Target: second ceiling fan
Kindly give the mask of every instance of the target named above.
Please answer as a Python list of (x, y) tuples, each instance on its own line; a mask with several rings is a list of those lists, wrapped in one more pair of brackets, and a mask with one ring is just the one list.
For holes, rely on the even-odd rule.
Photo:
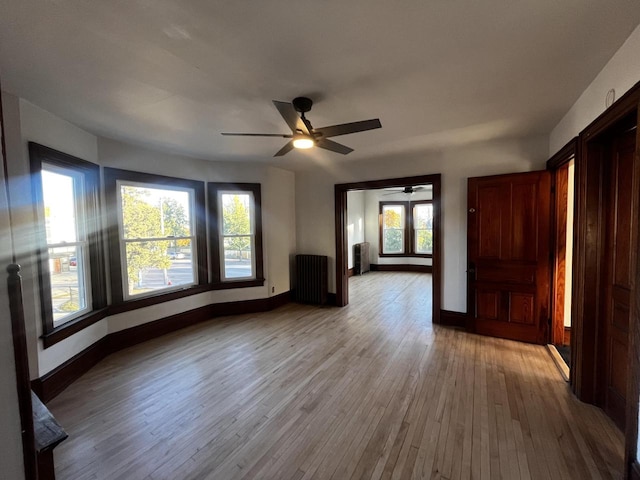
[(312, 100), (306, 97), (297, 97), (290, 103), (273, 100), (273, 103), (291, 130), (291, 134), (234, 133), (222, 133), (222, 135), (231, 136), (276, 137), (292, 139), (273, 156), (283, 156), (294, 148), (310, 148), (314, 146), (345, 155), (354, 150), (327, 138), (381, 128), (381, 123), (379, 119), (373, 119), (336, 125), (317, 128), (313, 128), (309, 120), (305, 117), (305, 113), (309, 112), (313, 104)]

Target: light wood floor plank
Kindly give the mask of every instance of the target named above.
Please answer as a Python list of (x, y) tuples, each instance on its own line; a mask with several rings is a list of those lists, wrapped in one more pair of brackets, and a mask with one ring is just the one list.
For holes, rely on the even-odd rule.
[(457, 329), (431, 325), (430, 275), (374, 272), (350, 279), (351, 304), (343, 309), (290, 304), (272, 312), (215, 319), (110, 355), (48, 405), (71, 437), (55, 450), (56, 475), (59, 480), (306, 479), (398, 479), (425, 478), (453, 480), (522, 479), (613, 479), (622, 478), (623, 436), (601, 410), (575, 399), (544, 347), (473, 335)]

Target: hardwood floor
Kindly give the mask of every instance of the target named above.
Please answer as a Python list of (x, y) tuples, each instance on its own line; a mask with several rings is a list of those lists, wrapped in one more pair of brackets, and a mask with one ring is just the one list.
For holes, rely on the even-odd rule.
[(373, 272), (350, 278), (351, 305), (344, 308), (322, 308), (290, 304), (273, 312), (216, 319), (111, 355), (48, 405), (70, 436), (55, 452), (57, 479), (337, 479), (364, 478), (509, 479), (622, 478), (623, 436), (601, 410), (578, 401), (572, 395), (544, 347), (468, 334), (460, 330), (430, 324), (430, 276), (426, 274)]

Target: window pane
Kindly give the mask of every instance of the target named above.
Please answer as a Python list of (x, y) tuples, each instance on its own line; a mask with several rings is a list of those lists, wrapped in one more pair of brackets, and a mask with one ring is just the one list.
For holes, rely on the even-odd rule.
[(64, 242), (77, 242), (77, 237), (76, 212), (75, 199), (77, 192), (75, 191), (74, 178), (72, 175), (68, 175), (43, 169), (42, 172), (42, 181), (46, 236), (48, 244), (56, 244)]
[(190, 192), (128, 185), (121, 185), (121, 197), (123, 233), (125, 239), (166, 237), (167, 236), (185, 237), (191, 236), (191, 209)]
[(433, 235), (432, 230), (416, 230), (416, 243), (415, 247), (416, 249), (416, 253), (429, 254), (433, 254)]
[(395, 205), (391, 206), (383, 206), (383, 228), (403, 228), (403, 213), (404, 207), (400, 205)]
[(251, 219), (250, 215), (251, 211), (251, 196), (248, 194), (237, 194), (222, 194), (223, 224), (223, 235), (248, 235), (252, 233)]
[(183, 285), (190, 285), (195, 283), (192, 244), (191, 240), (185, 239), (178, 240), (146, 241), (132, 241), (126, 243), (126, 257), (128, 288), (128, 294), (132, 296)]
[(433, 204), (419, 204), (414, 207), (415, 248), (416, 253), (429, 254), (433, 253)]
[(253, 269), (253, 264), (251, 243), (251, 236), (242, 236), (238, 237), (224, 238), (224, 278), (251, 278), (254, 276)]
[(86, 296), (86, 289), (84, 284), (85, 272), (83, 257), (83, 248), (76, 246), (49, 248), (49, 266), (52, 306), (54, 327), (76, 316), (87, 308), (88, 300)]
[(414, 207), (414, 229), (427, 229), (431, 230), (433, 227), (433, 208), (432, 204), (419, 204)]
[(383, 253), (403, 253), (403, 231), (400, 229), (384, 229), (383, 246)]

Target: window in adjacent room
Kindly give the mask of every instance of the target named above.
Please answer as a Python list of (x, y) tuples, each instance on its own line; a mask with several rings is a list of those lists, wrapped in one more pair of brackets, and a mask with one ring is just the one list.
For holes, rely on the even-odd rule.
[(429, 200), (422, 200), (418, 201), (404, 201), (380, 202), (380, 256), (411, 256), (430, 257), (433, 252), (433, 202)]
[(405, 203), (398, 203), (387, 202), (380, 204), (382, 219), (382, 240), (381, 245), (383, 254), (401, 254), (405, 253), (405, 215)]
[(428, 255), (432, 255), (433, 251), (433, 203), (430, 201), (421, 201), (419, 202), (411, 202), (413, 213), (412, 223), (413, 231), (413, 253)]
[(210, 227), (211, 253), (214, 281), (222, 283), (228, 283), (234, 287), (263, 285), (261, 208), (260, 207), (260, 184), (244, 184), (210, 183), (208, 189), (210, 208)]

